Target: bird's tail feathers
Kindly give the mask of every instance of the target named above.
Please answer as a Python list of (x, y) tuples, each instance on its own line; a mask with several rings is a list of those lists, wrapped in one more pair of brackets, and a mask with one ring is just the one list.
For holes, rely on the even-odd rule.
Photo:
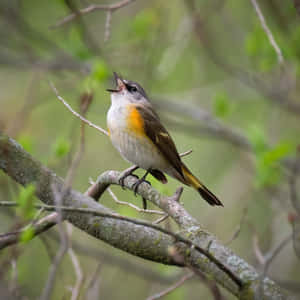
[(205, 200), (211, 205), (213, 206), (215, 205), (219, 206), (223, 206), (222, 202), (204, 185), (192, 174), (186, 166), (182, 163), (182, 172), (184, 176), (185, 182), (186, 184), (191, 186), (197, 190), (204, 199)]

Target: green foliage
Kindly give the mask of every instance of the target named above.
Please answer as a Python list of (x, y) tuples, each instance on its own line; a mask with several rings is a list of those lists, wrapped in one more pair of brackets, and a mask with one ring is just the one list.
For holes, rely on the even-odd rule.
[(83, 42), (82, 39), (82, 34), (78, 28), (77, 27), (73, 27), (70, 31), (66, 38), (63, 42), (63, 48), (70, 53), (75, 57), (83, 61), (92, 58), (93, 56), (92, 54)]
[(35, 192), (35, 185), (31, 184), (21, 189), (21, 190), (16, 200), (18, 204), (17, 212), (20, 216), (26, 220), (32, 219), (33, 218), (35, 213), (35, 209), (33, 205), (35, 197), (34, 198)]
[(56, 158), (62, 158), (67, 155), (70, 151), (71, 146), (70, 143), (70, 142), (63, 138), (58, 138), (55, 142), (53, 146), (53, 151)]
[[(261, 71), (270, 71), (277, 63), (277, 56), (266, 35), (258, 21), (254, 27), (253, 31), (249, 33), (245, 41), (246, 52), (253, 60), (253, 61)], [(278, 43), (278, 38), (276, 35), (276, 40)]]
[(277, 184), (281, 180), (282, 176), (282, 170), (280, 165), (280, 161), (286, 156), (291, 154), (295, 151), (295, 147), (294, 143), (287, 142), (283, 141), (279, 143), (270, 149), (267, 145), (266, 137), (264, 132), (261, 128), (257, 126), (253, 126), (249, 132), (249, 138), (252, 143), (253, 148), (255, 153), (256, 178), (256, 183), (257, 187), (270, 186)]
[(94, 63), (93, 66), (92, 75), (91, 75), (94, 80), (100, 82), (102, 82), (108, 79), (111, 74), (109, 67), (105, 61), (101, 59), (97, 59)]
[(277, 184), (282, 178), (282, 169), (279, 163), (285, 157), (293, 152), (295, 148), (293, 144), (285, 142), (281, 142), (271, 149), (264, 152), (257, 156), (256, 164), (257, 172), (257, 182), (258, 186), (268, 186)]
[(19, 144), (21, 144), (24, 149), (28, 152), (32, 153), (33, 149), (33, 140), (32, 136), (26, 135), (21, 135), (17, 140)]
[(214, 112), (217, 117), (223, 118), (229, 115), (231, 111), (231, 105), (230, 103), (228, 94), (225, 92), (220, 92), (216, 94), (214, 98)]
[(92, 91), (94, 92), (101, 87), (101, 84), (106, 82), (106, 80), (110, 78), (111, 74), (112, 76), (111, 71), (107, 63), (102, 59), (98, 58), (93, 61), (93, 62), (91, 74), (86, 77), (83, 82), (83, 90), (86, 91)]
[(20, 236), (20, 240), (22, 243), (26, 243), (30, 241), (34, 236), (34, 228), (32, 226), (28, 226), (21, 234)]
[(253, 125), (249, 128), (248, 133), (248, 137), (254, 149), (254, 152), (257, 154), (261, 153), (267, 150), (267, 138), (263, 129), (257, 125)]
[(131, 25), (131, 29), (135, 37), (142, 40), (149, 38), (149, 35), (153, 32), (153, 28), (159, 23), (159, 18), (158, 18), (155, 10), (153, 9), (149, 9), (147, 10), (143, 10), (137, 14)]

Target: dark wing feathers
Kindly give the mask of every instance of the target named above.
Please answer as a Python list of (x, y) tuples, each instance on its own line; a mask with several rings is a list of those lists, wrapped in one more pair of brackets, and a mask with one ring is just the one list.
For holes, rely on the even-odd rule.
[(182, 171), (182, 165), (181, 160), (175, 145), (172, 139), (167, 131), (161, 123), (159, 118), (157, 114), (149, 107), (142, 107), (138, 106), (136, 107), (141, 115), (144, 122), (144, 129), (146, 134), (151, 140), (158, 148), (162, 154), (170, 163), (183, 178), (184, 178)]
[(158, 180), (164, 184), (166, 184), (168, 181), (166, 177), (163, 173), (163, 172), (160, 171), (156, 169), (152, 169), (151, 171), (150, 169), (150, 174)]

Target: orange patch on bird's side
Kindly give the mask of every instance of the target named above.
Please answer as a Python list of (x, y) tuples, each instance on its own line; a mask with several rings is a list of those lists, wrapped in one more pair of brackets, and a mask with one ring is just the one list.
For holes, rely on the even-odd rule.
[(138, 134), (142, 135), (146, 134), (144, 132), (144, 122), (139, 112), (135, 107), (131, 107), (130, 110), (130, 112), (128, 118), (128, 123), (130, 130), (131, 130)]

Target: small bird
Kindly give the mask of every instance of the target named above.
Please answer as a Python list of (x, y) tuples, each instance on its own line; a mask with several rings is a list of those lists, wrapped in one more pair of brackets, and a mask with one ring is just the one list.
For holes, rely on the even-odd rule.
[(114, 74), (116, 85), (116, 89), (107, 89), (111, 94), (111, 105), (107, 114), (107, 124), (111, 141), (114, 146), (119, 152), (124, 159), (136, 165), (121, 177), (119, 181), (122, 186), (124, 185), (124, 179), (134, 171), (139, 168), (145, 169), (146, 173), (142, 178), (138, 180), (134, 186), (135, 193), (142, 182), (146, 181), (146, 177), (149, 173), (158, 180), (163, 183), (167, 183), (167, 179), (164, 173), (178, 180), (184, 184), (195, 188), (206, 201), (211, 205), (223, 206), (222, 202), (200, 182), (182, 162), (173, 140), (161, 122), (146, 94), (144, 90), (138, 83), (128, 80), (123, 79), (115, 73)]

